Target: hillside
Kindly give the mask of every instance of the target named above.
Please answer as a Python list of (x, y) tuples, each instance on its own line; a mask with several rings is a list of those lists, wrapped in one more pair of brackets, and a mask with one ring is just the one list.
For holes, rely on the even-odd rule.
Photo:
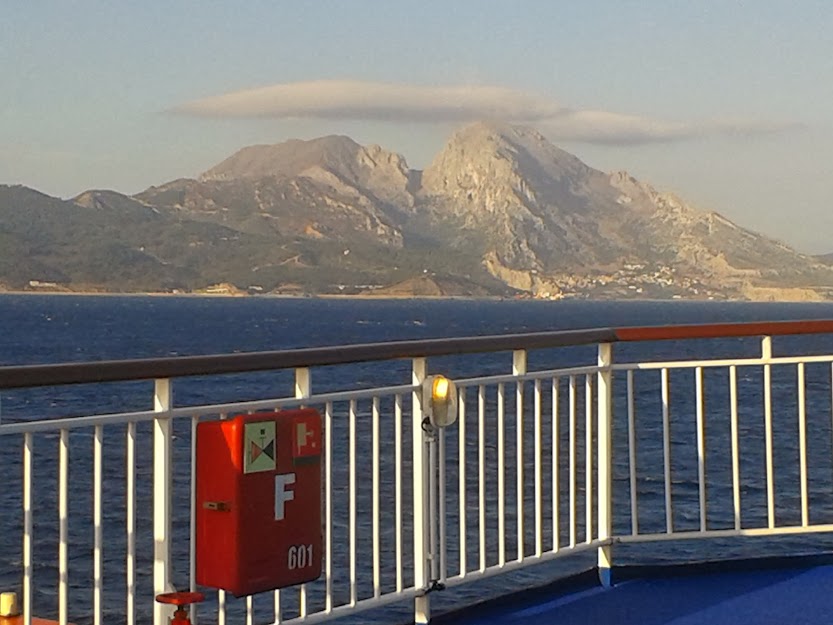
[(398, 295), (483, 295), (553, 297), (681, 297), (814, 299), (827, 296), (833, 283), (833, 269), (819, 259), (803, 255), (777, 241), (738, 226), (717, 213), (698, 210), (672, 194), (663, 193), (623, 172), (605, 173), (589, 167), (530, 128), (480, 122), (457, 131), (424, 172), (410, 170), (403, 156), (339, 136), (244, 148), (195, 179), (176, 179), (131, 197), (112, 191), (88, 191), (71, 200), (56, 199), (21, 186), (0, 186), (0, 282), (11, 288), (43, 288), (44, 283), (60, 288), (115, 291), (195, 291), (221, 282), (256, 293), (370, 293)]

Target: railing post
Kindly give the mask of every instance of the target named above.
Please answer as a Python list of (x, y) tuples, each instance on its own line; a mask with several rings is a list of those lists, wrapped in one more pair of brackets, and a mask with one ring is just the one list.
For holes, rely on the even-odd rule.
[[(311, 382), (310, 369), (307, 367), (299, 367), (295, 369), (295, 398), (309, 398), (311, 394)], [(302, 584), (299, 593), (299, 616), (304, 619), (307, 615), (308, 609), (308, 603), (307, 588), (306, 584)], [(276, 620), (278, 620), (280, 603), (279, 598), (280, 595), (276, 595), (277, 599), (275, 604)]]
[(68, 625), (68, 538), (69, 534), (68, 517), (69, 444), (69, 430), (61, 428), (59, 443), (59, 469), (58, 492), (59, 520), (59, 552), (58, 556), (59, 584), (58, 591), (59, 625)]
[(603, 586), (611, 586), (612, 546), (610, 542), (612, 536), (612, 372), (610, 368), (612, 364), (612, 344), (604, 343), (598, 345), (597, 400), (598, 422), (598, 435), (597, 439), (598, 451), (598, 538), (601, 544), (598, 550), (598, 572), (600, 581)]
[(23, 596), (22, 601), (23, 625), (32, 625), (32, 590), (33, 560), (32, 556), (33, 540), (32, 478), (33, 462), (33, 435), (30, 431), (24, 434), (23, 469), (23, 519), (24, 523), (23, 546)]
[[(172, 424), (168, 415), (163, 414), (154, 420), (153, 433), (154, 462), (153, 479), (153, 511), (154, 557), (153, 575), (154, 595), (171, 591), (171, 567), (170, 556), (172, 473), (171, 443), (172, 435)], [(156, 379), (154, 390), (154, 410), (159, 413), (168, 413), (172, 404), (171, 379)], [(170, 607), (160, 603), (154, 603), (154, 625), (167, 625), (170, 615)]]
[[(414, 563), (414, 584), (417, 591), (428, 589), (430, 582), (430, 562), (429, 507), (428, 503), (429, 493), (429, 469), (426, 455), (427, 437), (423, 425), (423, 411), (422, 386), (426, 378), (426, 358), (414, 358), (412, 365), (412, 383), (415, 387), (412, 396), (413, 511)], [(420, 594), (415, 598), (414, 609), (414, 624), (427, 624), (430, 620), (430, 599), (428, 594)]]
[[(517, 526), (517, 561), (522, 561), (525, 555), (524, 534), (524, 403), (524, 383), (521, 379), (516, 381), (516, 455), (517, 459), (516, 484)], [(514, 350), (513, 355), (513, 376), (521, 376), (527, 374), (527, 350)]]
[(310, 369), (307, 367), (299, 367), (295, 369), (295, 398), (308, 398), (311, 394), (311, 382)]
[(771, 366), (770, 362), (772, 358), (772, 336), (764, 336), (761, 340), (762, 359), (764, 363), (764, 408), (766, 475), (767, 511), (768, 527), (771, 529), (775, 527), (775, 489), (773, 444), (772, 411), (772, 389)]

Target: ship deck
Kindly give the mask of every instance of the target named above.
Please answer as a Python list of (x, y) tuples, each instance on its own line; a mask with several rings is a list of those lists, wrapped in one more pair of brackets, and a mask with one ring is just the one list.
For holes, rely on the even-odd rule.
[(739, 623), (754, 623), (758, 625), (815, 625), (830, 622), (833, 606), (833, 561), (829, 558), (814, 558), (806, 560), (751, 561), (668, 567), (636, 567), (620, 570), (612, 587), (603, 587), (597, 582), (594, 570), (544, 587), (518, 593), (512, 598), (499, 598), (435, 619), (438, 623), (464, 625), (528, 625), (557, 623), (561, 625), (702, 625), (733, 625)]

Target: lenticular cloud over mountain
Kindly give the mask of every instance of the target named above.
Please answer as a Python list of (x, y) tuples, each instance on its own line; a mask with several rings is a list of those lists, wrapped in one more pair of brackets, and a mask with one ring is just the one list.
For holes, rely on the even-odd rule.
[(730, 136), (767, 134), (792, 128), (792, 124), (777, 122), (752, 122), (747, 120), (686, 122), (663, 120), (600, 110), (581, 110), (565, 107), (548, 97), (497, 86), (479, 85), (453, 85), (439, 86), (343, 80), (321, 80), (280, 84), (232, 92), (191, 101), (175, 107), (173, 112), (201, 117), (352, 120), (394, 122), (455, 123), (491, 119), (514, 123), (534, 123), (556, 139), (594, 143), (627, 145), (685, 140), (705, 136)]
[(248, 90), (238, 91), (193, 101), (176, 108), (177, 112), (206, 116), (229, 117), (309, 118), (334, 119), (439, 122), (462, 122), (495, 117), (508, 121), (541, 121), (557, 115), (561, 109), (558, 104), (542, 97), (523, 93), (502, 87), (469, 85), (449, 86), (424, 86), (404, 84), (355, 81), (313, 81), (281, 84)]

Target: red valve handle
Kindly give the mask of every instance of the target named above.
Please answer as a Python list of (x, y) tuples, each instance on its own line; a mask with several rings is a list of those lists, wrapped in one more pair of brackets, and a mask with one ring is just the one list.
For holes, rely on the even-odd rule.
[(170, 622), (171, 625), (191, 625), (185, 606), (203, 601), (204, 597), (203, 593), (195, 592), (173, 592), (160, 594), (156, 596), (156, 601), (161, 603), (175, 605), (177, 608)]
[(156, 596), (156, 601), (161, 603), (170, 604), (178, 606), (184, 606), (204, 601), (204, 594), (199, 592), (172, 592), (170, 593), (164, 593)]

